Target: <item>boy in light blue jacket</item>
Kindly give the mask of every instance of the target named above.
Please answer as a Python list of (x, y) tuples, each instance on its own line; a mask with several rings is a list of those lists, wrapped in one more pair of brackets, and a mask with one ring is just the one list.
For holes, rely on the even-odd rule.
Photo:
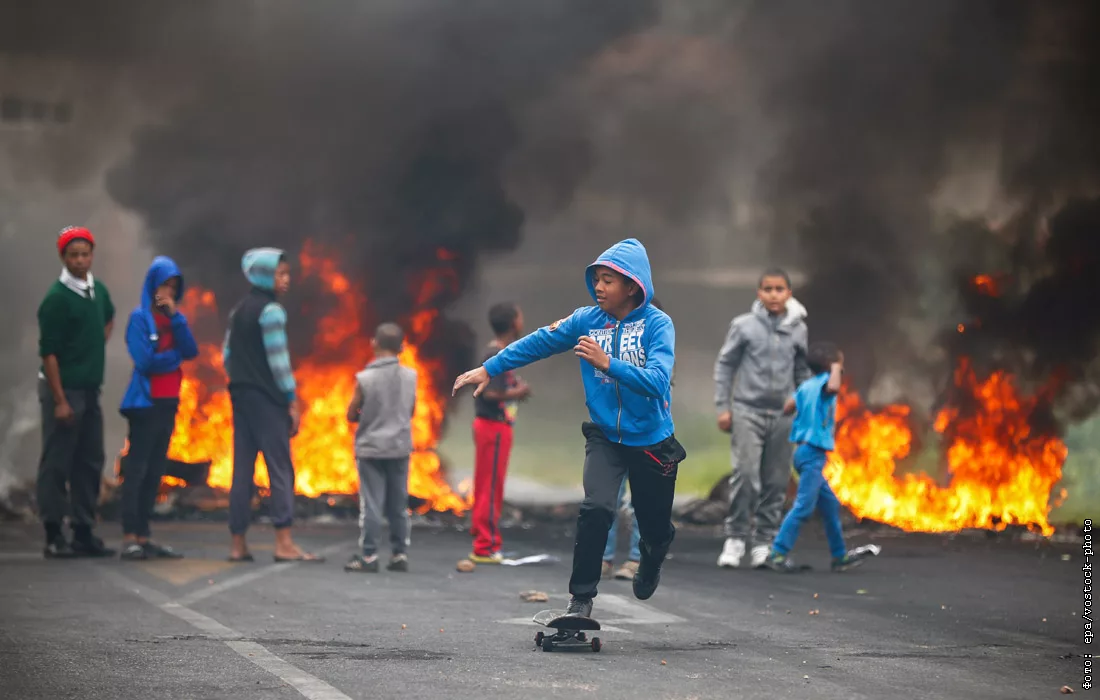
[(481, 366), (457, 377), (453, 392), (468, 384), (476, 385), (475, 396), (485, 389), (492, 377), (572, 349), (578, 357), (590, 420), (581, 425), (586, 441), (583, 480), (585, 497), (580, 510), (569, 589), (572, 596), (567, 613), (590, 618), (601, 574), (602, 558), (624, 476), (628, 478), (641, 538), (641, 561), (632, 582), (635, 597), (644, 600), (652, 596), (658, 586), (661, 568), (675, 534), (671, 518), (677, 468), (687, 454), (674, 435), (670, 387), (674, 360), (675, 330), (671, 318), (652, 304), (654, 292), (650, 264), (644, 246), (634, 238), (613, 245), (586, 268), (586, 283), (596, 305), (578, 308), (569, 316), (512, 343)]

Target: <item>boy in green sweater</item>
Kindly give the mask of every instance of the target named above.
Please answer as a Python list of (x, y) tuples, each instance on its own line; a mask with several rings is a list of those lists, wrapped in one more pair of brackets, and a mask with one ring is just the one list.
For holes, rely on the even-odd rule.
[[(81, 227), (68, 227), (59, 234), (57, 245), (63, 268), (59, 279), (52, 284), (38, 309), (39, 353), (42, 360), (39, 389), (42, 417), (43, 447), (37, 478), (38, 507), (46, 532), (45, 558), (68, 558), (76, 556), (112, 556), (114, 551), (105, 547), (103, 541), (93, 534), (104, 459), (103, 418), (99, 398), (105, 367), (105, 344), (111, 333), (115, 310), (106, 287), (90, 274), (95, 242), (91, 232)], [(62, 521), (69, 514), (74, 539), (69, 543), (62, 531)]]

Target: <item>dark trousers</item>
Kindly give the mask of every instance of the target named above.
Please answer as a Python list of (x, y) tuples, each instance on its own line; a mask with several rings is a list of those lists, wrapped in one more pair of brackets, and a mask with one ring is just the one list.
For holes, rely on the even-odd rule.
[(263, 454), (268, 471), (270, 486), (270, 512), (273, 526), (278, 529), (290, 527), (293, 521), (295, 476), (289, 446), (291, 420), (287, 406), (278, 404), (261, 391), (240, 387), (231, 392), (234, 438), (233, 474), (230, 495), (229, 527), (232, 534), (243, 535), (250, 525), (255, 463), (259, 453)]
[(103, 417), (99, 401), (99, 390), (65, 390), (65, 396), (74, 413), (73, 421), (66, 425), (59, 424), (54, 417), (55, 404), (47, 382), (39, 380), (39, 396), (42, 414), (42, 432), (43, 444), (37, 478), (37, 499), (40, 516), (47, 529), (55, 528), (59, 531), (64, 518), (67, 514), (74, 529), (89, 528), (94, 526), (104, 460)]
[(569, 591), (572, 595), (580, 597), (596, 596), (609, 529), (617, 511), (620, 489), (624, 476), (628, 478), (643, 551), (660, 558), (664, 557), (675, 533), (671, 518), (678, 464), (683, 458), (683, 451), (674, 437), (650, 448), (629, 447), (609, 441), (595, 424), (587, 422), (581, 428), (586, 439), (583, 481), (585, 496), (579, 513)]
[(178, 399), (155, 399), (152, 407), (127, 411), (126, 415), (129, 425), (129, 448), (123, 474), (121, 514), (123, 534), (141, 537), (150, 537), (150, 521), (159, 488), (167, 467), (167, 454), (173, 432), (179, 403)]
[(410, 524), (408, 512), (408, 479), (409, 457), (397, 458), (357, 458), (357, 464), (359, 476), (361, 545), (364, 556), (373, 556), (376, 552), (381, 535), (383, 513), (388, 523), (392, 554), (406, 554), (410, 543)]

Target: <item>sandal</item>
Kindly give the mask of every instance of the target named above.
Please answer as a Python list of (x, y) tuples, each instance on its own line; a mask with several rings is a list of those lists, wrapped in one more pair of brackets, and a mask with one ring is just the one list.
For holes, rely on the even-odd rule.
[(250, 553), (246, 553), (238, 557), (231, 556), (227, 558), (229, 562), (239, 563), (248, 562), (253, 562), (255, 557)]

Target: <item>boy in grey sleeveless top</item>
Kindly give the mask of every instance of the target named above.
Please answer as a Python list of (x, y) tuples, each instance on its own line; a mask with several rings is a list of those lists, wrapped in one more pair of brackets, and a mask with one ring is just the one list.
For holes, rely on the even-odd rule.
[(377, 328), (372, 343), (376, 356), (357, 376), (355, 392), (348, 409), (348, 421), (358, 424), (355, 435), (355, 451), (360, 482), (360, 520), (362, 553), (352, 557), (344, 567), (346, 571), (377, 572), (379, 568), (377, 545), (381, 535), (383, 511), (389, 524), (392, 555), (387, 570), (407, 571), (410, 528), (407, 509), (409, 457), (412, 451), (411, 422), (415, 409), (417, 378), (416, 370), (399, 365), (398, 358), (404, 339), (403, 329), (392, 323), (384, 323)]

